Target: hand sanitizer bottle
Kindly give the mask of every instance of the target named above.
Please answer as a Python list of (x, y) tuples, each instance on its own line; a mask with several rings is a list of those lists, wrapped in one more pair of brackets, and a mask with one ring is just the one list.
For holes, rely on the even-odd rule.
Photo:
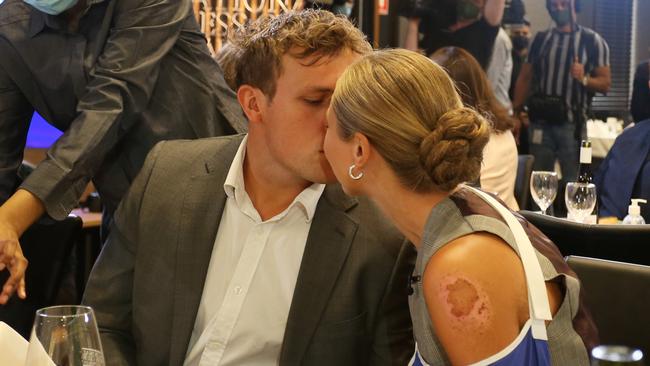
[(624, 224), (641, 225), (645, 224), (645, 220), (640, 214), (640, 208), (639, 203), (646, 203), (647, 201), (643, 199), (631, 199), (632, 203), (628, 209), (628, 215), (624, 218), (623, 223)]

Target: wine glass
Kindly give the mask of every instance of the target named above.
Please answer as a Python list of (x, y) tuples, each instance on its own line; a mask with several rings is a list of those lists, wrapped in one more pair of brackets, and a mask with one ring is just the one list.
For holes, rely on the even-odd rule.
[(30, 339), (26, 361), (26, 365), (86, 366), (104, 366), (105, 362), (101, 343), (93, 310), (86, 306), (54, 306), (37, 310)]
[(557, 173), (550, 171), (533, 171), (531, 175), (530, 184), (530, 188), (533, 199), (542, 211), (543, 215), (547, 215), (546, 211), (557, 195), (558, 183)]
[(585, 218), (592, 212), (595, 206), (597, 198), (595, 185), (591, 183), (570, 182), (566, 184), (565, 197), (565, 203), (571, 217), (573, 217), (575, 221), (583, 223)]

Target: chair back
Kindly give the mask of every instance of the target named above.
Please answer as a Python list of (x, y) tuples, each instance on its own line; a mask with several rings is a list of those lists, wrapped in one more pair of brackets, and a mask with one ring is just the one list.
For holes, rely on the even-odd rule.
[(650, 303), (650, 266), (646, 266), (577, 256), (569, 256), (566, 261), (579, 277), (584, 292), (586, 303), (598, 328), (601, 344), (616, 345), (623, 345), (641, 349), (646, 357), (650, 356), (650, 314), (648, 310)]
[(646, 265), (650, 265), (650, 225), (596, 225), (582, 224), (530, 211), (518, 212), (554, 242), (564, 256), (575, 255)]
[[(79, 236), (82, 226), (82, 220), (75, 216), (70, 216), (65, 219), (57, 222), (50, 219), (43, 219), (34, 224), (21, 236), (20, 241), (23, 252), (29, 263), (25, 276), (26, 284), (27, 299), (23, 300), (14, 295), (5, 306), (0, 306), (0, 319), (11, 326), (25, 338), (29, 337), (34, 317), (35, 311), (40, 308), (56, 304), (56, 297), (60, 288), (65, 270), (68, 266), (73, 247)], [(4, 284), (9, 275), (6, 270), (0, 273), (0, 283)]]
[(521, 210), (529, 209), (530, 177), (533, 169), (534, 157), (533, 155), (518, 155), (518, 164), (515, 184), (514, 195)]

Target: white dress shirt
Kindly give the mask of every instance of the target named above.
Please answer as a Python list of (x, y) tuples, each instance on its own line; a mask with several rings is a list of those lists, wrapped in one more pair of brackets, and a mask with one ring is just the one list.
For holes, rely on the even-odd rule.
[(512, 55), (512, 44), (510, 38), (502, 27), (499, 30), (493, 48), (491, 59), (488, 67), (486, 73), (491, 85), (493, 91), (499, 103), (512, 114), (512, 104), (510, 100), (508, 92), (512, 81), (511, 79), (513, 66)]
[(287, 209), (267, 221), (263, 221), (251, 201), (245, 189), (243, 177), (243, 166), (247, 137), (242, 142), (230, 168), (224, 186), (227, 198), (212, 253), (206, 277), (203, 292), (184, 364), (188, 366), (245, 365), (277, 365), (293, 294), (308, 234), (317, 203), (325, 187), (323, 184), (313, 184), (299, 194)]

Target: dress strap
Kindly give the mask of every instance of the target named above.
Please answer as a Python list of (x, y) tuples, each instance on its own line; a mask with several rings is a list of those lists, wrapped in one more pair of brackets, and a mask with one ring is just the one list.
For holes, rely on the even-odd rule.
[(532, 334), (535, 339), (540, 339), (547, 340), (545, 320), (552, 320), (552, 318), (542, 270), (533, 247), (528, 236), (525, 232), (523, 227), (517, 219), (505, 206), (501, 204), (494, 198), (488, 194), (472, 187), (467, 187), (481, 197), (503, 217), (513, 234), (515, 239), (515, 244), (523, 265), (528, 291), (529, 310), (532, 323)]

